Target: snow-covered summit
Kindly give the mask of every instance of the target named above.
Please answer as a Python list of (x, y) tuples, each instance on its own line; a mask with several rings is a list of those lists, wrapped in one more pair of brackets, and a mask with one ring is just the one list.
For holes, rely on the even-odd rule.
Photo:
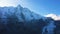
[(23, 7), (19, 5), (16, 7), (0, 7), (0, 15), (1, 17), (0, 18), (8, 18), (8, 16), (10, 16), (14, 14), (16, 17), (17, 15), (18, 20), (21, 21), (25, 21), (23, 20), (28, 21), (35, 19), (39, 19), (43, 17), (42, 16), (35, 13), (31, 11), (27, 8), (23, 8)]
[(58, 16), (54, 14), (47, 14), (49, 15), (45, 15), (45, 17), (50, 17), (55, 20), (60, 20), (60, 16)]

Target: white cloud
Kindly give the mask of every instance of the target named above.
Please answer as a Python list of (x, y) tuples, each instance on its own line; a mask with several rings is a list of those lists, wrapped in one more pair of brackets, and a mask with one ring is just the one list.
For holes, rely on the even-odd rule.
[(49, 15), (45, 15), (45, 17), (50, 17), (55, 20), (60, 20), (60, 15), (56, 16), (58, 15), (52, 14), (47, 14)]
[[(8, 6), (15, 6), (19, 4), (19, 3), (22, 4), (22, 0), (0, 0), (0, 5), (1, 7)], [(23, 1), (23, 3), (24, 3), (24, 2)]]

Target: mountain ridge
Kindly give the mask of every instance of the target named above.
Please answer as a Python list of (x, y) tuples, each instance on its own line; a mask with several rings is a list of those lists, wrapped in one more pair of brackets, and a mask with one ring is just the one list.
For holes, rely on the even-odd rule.
[(6, 17), (13, 15), (14, 13), (17, 17), (19, 21), (25, 21), (23, 20), (29, 21), (30, 20), (43, 18), (43, 16), (37, 14), (31, 11), (27, 8), (24, 8), (19, 5), (16, 7), (0, 7), (0, 15), (1, 17), (0, 18), (4, 19), (2, 18), (8, 18)]
[[(45, 17), (30, 11), (28, 8), (24, 8), (19, 5), (17, 7), (0, 7), (0, 25), (2, 28), (0, 28), (0, 30), (2, 30), (4, 32), (4, 34), (6, 33), (9, 33), (10, 34), (11, 31), (13, 31), (14, 34), (16, 33), (20, 33), (20, 34), (42, 34), (43, 33), (45, 34), (46, 32), (45, 30), (47, 29), (48, 32), (47, 33), (52, 33), (56, 25), (58, 26), (57, 24), (59, 24), (59, 22), (56, 22), (56, 25), (55, 25), (55, 20), (53, 20), (51, 17)], [(46, 27), (45, 27), (46, 26)], [(56, 28), (57, 29), (57, 28)], [(5, 31), (6, 30), (6, 31)], [(50, 31), (50, 32), (49, 32)], [(52, 31), (52, 32), (51, 32)]]

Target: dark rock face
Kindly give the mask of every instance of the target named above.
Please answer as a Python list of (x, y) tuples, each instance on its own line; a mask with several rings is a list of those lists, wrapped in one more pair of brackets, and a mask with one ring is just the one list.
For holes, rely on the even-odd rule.
[(14, 18), (10, 16), (11, 17), (8, 17), (6, 25), (4, 22), (0, 22), (0, 33), (3, 34), (42, 34), (42, 32), (43, 28), (49, 24), (50, 20), (51, 19), (48, 19), (44, 21), (42, 18), (38, 20), (33, 20), (29, 21), (25, 22), (27, 21), (19, 22), (16, 16), (13, 16), (16, 18)]
[[(39, 19), (41, 20), (30, 21), (28, 22), (24, 22), (12, 21), (9, 19), (7, 20), (9, 20), (7, 24), (1, 23), (0, 24), (0, 34), (42, 34), (42, 29), (46, 24), (43, 20)], [(16, 20), (15, 18), (14, 20)], [(41, 21), (41, 22), (40, 23), (40, 21)]]
[(56, 20), (58, 21), (55, 21), (56, 29), (55, 30), (55, 34), (60, 34), (60, 20)]

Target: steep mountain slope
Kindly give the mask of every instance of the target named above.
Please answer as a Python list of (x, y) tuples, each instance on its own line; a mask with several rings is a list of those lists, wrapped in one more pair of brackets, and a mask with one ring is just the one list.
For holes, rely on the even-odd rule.
[(44, 17), (42, 16), (30, 11), (28, 8), (24, 8), (19, 5), (16, 7), (0, 7), (0, 15), (1, 17), (0, 18), (5, 19), (3, 18), (8, 18), (8, 16), (10, 16), (14, 14), (16, 17), (17, 15), (18, 20), (21, 21), (29, 21), (35, 19), (33, 20), (37, 19), (35, 20), (40, 19)]
[(30, 11), (28, 8), (24, 8), (19, 5), (16, 7), (0, 7), (0, 32), (4, 34), (9, 33), (7, 34), (12, 34), (10, 33), (15, 34), (17, 33), (22, 34), (41, 34), (42, 33), (42, 29), (47, 23), (48, 22), (44, 21), (45, 19), (46, 18), (42, 16)]
[[(30, 11), (28, 8), (24, 8), (19, 5), (16, 7), (0, 7), (0, 28), (1, 26), (0, 30), (2, 33), (2, 30), (4, 34), (7, 33), (11, 34), (10, 33), (10, 32), (15, 34), (17, 33), (22, 34), (40, 34), (44, 33), (45, 34), (46, 32), (46, 28), (48, 32), (46, 33), (52, 33), (53, 32), (55, 24), (54, 26), (54, 22), (55, 23), (53, 19), (49, 17), (45, 17)], [(52, 32), (50, 32), (51, 30)], [(4, 24), (5, 23), (7, 24)], [(45, 28), (45, 26), (46, 26), (46, 27)], [(50, 28), (51, 28), (51, 29), (50, 30)], [(11, 31), (12, 31), (13, 32), (11, 32)]]

